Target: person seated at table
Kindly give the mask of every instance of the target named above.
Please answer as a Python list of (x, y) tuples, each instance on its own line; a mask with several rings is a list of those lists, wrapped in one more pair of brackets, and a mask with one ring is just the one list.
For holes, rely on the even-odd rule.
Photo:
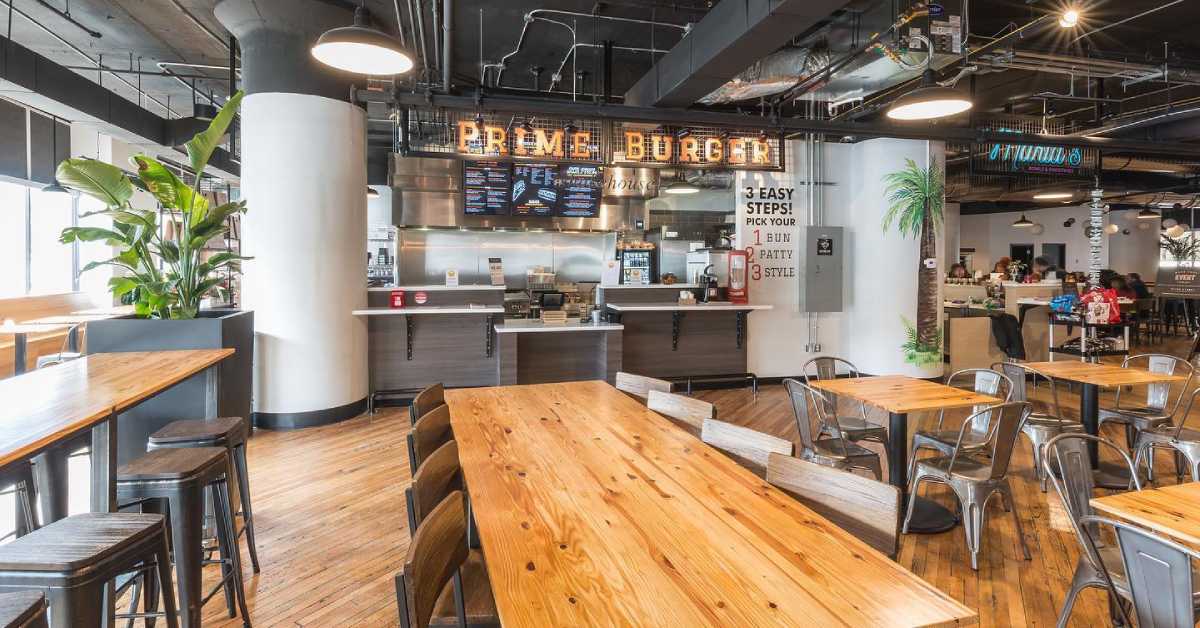
[(1110, 279), (1109, 287), (1116, 291), (1118, 298), (1136, 299), (1138, 294), (1129, 286), (1125, 278), (1119, 275)]
[(948, 278), (953, 279), (963, 279), (970, 278), (970, 274), (962, 263), (953, 263), (949, 269)]
[(995, 264), (992, 272), (1001, 274), (1002, 275), (1007, 275), (1008, 271), (1008, 267), (1011, 261), (1010, 257), (1005, 256), (997, 260)]
[(1136, 294), (1138, 299), (1150, 298), (1151, 294), (1148, 288), (1138, 273), (1130, 272), (1127, 276), (1127, 282), (1129, 286)]
[(1043, 256), (1039, 256), (1034, 259), (1033, 264), (1033, 272), (1037, 277), (1038, 280), (1046, 278), (1048, 273), (1052, 272), (1057, 273), (1059, 270), (1057, 266), (1047, 258)]

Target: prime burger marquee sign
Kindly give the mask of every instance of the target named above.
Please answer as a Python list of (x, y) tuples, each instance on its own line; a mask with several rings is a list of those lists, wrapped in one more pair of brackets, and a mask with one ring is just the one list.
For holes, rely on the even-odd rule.
[(508, 158), (652, 167), (661, 166), (758, 170), (780, 170), (784, 168), (780, 137), (766, 134), (760, 130), (674, 127), (616, 122), (581, 121), (553, 121), (537, 117), (526, 120), (518, 117), (500, 119), (482, 116), (464, 117), (451, 123), (453, 147), (427, 147), (440, 154), (451, 152), (463, 158)]

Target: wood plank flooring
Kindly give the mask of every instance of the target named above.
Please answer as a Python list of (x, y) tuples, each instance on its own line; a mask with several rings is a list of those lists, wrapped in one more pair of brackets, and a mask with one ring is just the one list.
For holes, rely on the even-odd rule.
[[(392, 577), (402, 565), (408, 542), (402, 490), (410, 480), (404, 445), (408, 424), (407, 408), (386, 408), (372, 418), (363, 416), (337, 425), (291, 432), (258, 431), (249, 442), (249, 463), (263, 573), (250, 577), (248, 559), (244, 559), (249, 607), (255, 626), (392, 626), (398, 624)], [(1048, 526), (1047, 498), (1057, 499), (1054, 493), (1042, 494), (1032, 476), (1030, 446), (1022, 439), (1015, 453), (1013, 487), (1033, 560), (1023, 561), (1012, 523), (995, 501), (989, 506), (978, 573), (970, 569), (961, 526), (939, 535), (904, 535), (898, 562), (980, 613), (982, 626), (1054, 626), (1078, 553), (1075, 537)], [(796, 439), (791, 409), (780, 386), (766, 386), (755, 399), (748, 390), (699, 391), (697, 397), (717, 404), (718, 418), (787, 438)], [(1108, 625), (1104, 595), (1091, 590), (1080, 597), (1070, 626)], [(240, 620), (228, 620), (219, 595), (204, 608), (204, 626), (239, 627)], [(1077, 394), (1063, 394), (1060, 400), (1070, 416), (1078, 416)], [(949, 490), (936, 486), (924, 492), (949, 506)], [(1185, 342), (1177, 340), (1151, 349), (1185, 351)], [(1165, 465), (1158, 476), (1163, 483), (1175, 482)], [(215, 581), (217, 569), (214, 565), (206, 573), (208, 581)], [(880, 410), (872, 410), (872, 419), (887, 422)]]

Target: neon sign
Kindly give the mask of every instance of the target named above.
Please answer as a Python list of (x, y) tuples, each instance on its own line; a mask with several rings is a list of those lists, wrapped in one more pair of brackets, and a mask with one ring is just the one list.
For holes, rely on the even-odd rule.
[(1060, 174), (1073, 175), (1079, 172), (1084, 160), (1083, 149), (1079, 147), (1069, 147), (1046, 145), (1008, 144), (997, 143), (992, 145), (985, 158), (990, 167), (1015, 173), (1040, 174)]

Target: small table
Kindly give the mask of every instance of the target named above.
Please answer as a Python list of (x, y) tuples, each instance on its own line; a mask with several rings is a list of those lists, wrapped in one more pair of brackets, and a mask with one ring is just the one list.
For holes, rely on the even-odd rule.
[[(1037, 362), (1024, 365), (1049, 377), (1081, 384), (1080, 416), (1086, 432), (1094, 436), (1099, 435), (1099, 388), (1114, 388), (1122, 386), (1139, 385), (1187, 380), (1184, 376), (1152, 372), (1136, 368), (1124, 368), (1117, 365), (1069, 361)], [(1098, 486), (1113, 489), (1128, 489), (1130, 479), (1125, 466), (1101, 465), (1098, 456), (1098, 445), (1094, 442), (1088, 442), (1088, 449), (1092, 467), (1095, 471), (1095, 481)]]
[(1161, 533), (1191, 547), (1200, 548), (1200, 483), (1191, 482), (1183, 484), (1139, 491), (1133, 491), (1089, 500), (1092, 507), (1105, 515), (1133, 523), (1153, 531)]
[[(889, 412), (889, 421), (887, 451), (889, 460), (889, 482), (907, 494), (908, 416), (909, 412), (917, 412), (968, 407), (983, 404), (997, 404), (1003, 401), (994, 397), (903, 375), (832, 379), (811, 382), (812, 386), (836, 395), (843, 396), (879, 407)], [(929, 500), (917, 498), (908, 531), (919, 533), (936, 533), (950, 529), (957, 524), (958, 518), (947, 509)]]
[(56, 323), (20, 323), (18, 324), (8, 324), (0, 325), (0, 335), (12, 335), (14, 340), (14, 375), (20, 375), (26, 372), (27, 350), (27, 334), (52, 333), (69, 329), (71, 325)]

